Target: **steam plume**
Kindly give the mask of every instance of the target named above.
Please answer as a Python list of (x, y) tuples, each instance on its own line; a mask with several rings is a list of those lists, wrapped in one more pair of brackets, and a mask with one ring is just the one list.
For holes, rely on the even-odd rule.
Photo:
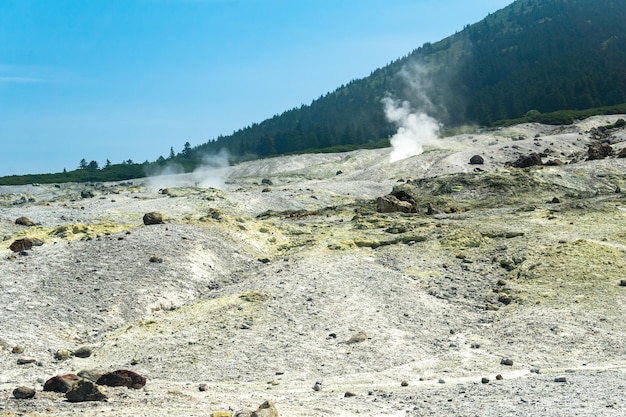
[(382, 100), (387, 119), (397, 126), (397, 131), (390, 140), (393, 149), (390, 155), (390, 163), (421, 154), (426, 146), (437, 145), (440, 126), (439, 121), (433, 118), (433, 113), (443, 118), (447, 113), (445, 103), (449, 88), (449, 82), (440, 67), (417, 60), (413, 60), (402, 67), (397, 75), (406, 87), (403, 92), (404, 102), (389, 96)]
[(390, 162), (395, 162), (413, 156), (421, 154), (425, 145), (435, 145), (438, 139), (438, 135), (440, 127), (439, 123), (433, 118), (422, 112), (412, 110), (409, 102), (396, 100), (386, 96), (382, 101), (385, 108), (385, 113), (388, 120), (394, 123), (398, 126), (398, 130), (392, 137), (390, 141), (393, 148), (390, 154)]
[(147, 182), (148, 187), (156, 190), (171, 187), (186, 187), (190, 186), (195, 187), (225, 189), (225, 181), (230, 172), (229, 155), (226, 150), (222, 150), (218, 153), (203, 156), (203, 163), (191, 173), (184, 173), (184, 169), (176, 164), (168, 164), (166, 167), (150, 176)]

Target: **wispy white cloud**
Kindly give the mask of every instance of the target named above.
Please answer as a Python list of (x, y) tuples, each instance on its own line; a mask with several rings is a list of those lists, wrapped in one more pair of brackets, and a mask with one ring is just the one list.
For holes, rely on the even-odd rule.
[(43, 78), (30, 77), (14, 76), (4, 76), (0, 75), (0, 83), (12, 83), (23, 84), (44, 83), (51, 81)]

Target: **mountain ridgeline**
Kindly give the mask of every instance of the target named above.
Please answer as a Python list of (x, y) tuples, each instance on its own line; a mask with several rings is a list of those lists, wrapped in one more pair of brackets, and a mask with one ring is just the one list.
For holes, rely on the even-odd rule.
[(505, 8), (445, 39), (433, 44), (428, 43), (385, 67), (376, 70), (366, 78), (355, 80), (315, 100), (309, 105), (304, 105), (194, 148), (188, 158), (225, 148), (236, 159), (324, 149), (336, 150), (380, 146), (397, 128), (386, 119), (381, 100), (387, 96), (400, 100), (408, 100), (414, 109), (425, 112), (449, 127), (471, 124), (490, 125), (497, 121), (564, 110), (577, 110), (616, 105), (626, 102), (626, 35), (626, 2), (617, 0), (518, 0)]

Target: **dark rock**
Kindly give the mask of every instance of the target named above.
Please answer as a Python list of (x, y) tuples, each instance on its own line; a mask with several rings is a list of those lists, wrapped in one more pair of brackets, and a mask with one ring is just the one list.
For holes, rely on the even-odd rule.
[(199, 391), (204, 392), (208, 390), (208, 388), (207, 384), (200, 384), (198, 387)]
[(91, 381), (87, 380), (81, 379), (66, 393), (66, 397), (69, 402), (99, 401), (105, 401), (109, 398), (101, 386), (98, 385)]
[(36, 238), (30, 238), (26, 237), (24, 238), (15, 240), (10, 246), (9, 249), (14, 252), (21, 252), (32, 249), (33, 246), (39, 246), (43, 245), (43, 240)]
[(73, 374), (66, 374), (62, 375), (57, 375), (49, 379), (44, 383), (43, 390), (46, 391), (50, 391), (54, 392), (65, 393), (72, 389), (78, 382), (81, 378), (77, 375)]
[(322, 383), (318, 381), (317, 383), (316, 381), (312, 388), (315, 391), (321, 391), (322, 387)]
[(14, 398), (19, 399), (30, 399), (34, 397), (36, 392), (35, 389), (23, 386), (22, 386), (15, 388), (12, 393)]
[(625, 287), (626, 287), (626, 279), (622, 279), (620, 282), (620, 286)]
[(404, 213), (416, 213), (417, 211), (414, 204), (410, 202), (401, 200), (397, 197), (391, 194), (383, 197), (379, 197), (377, 200), (377, 211), (381, 213), (403, 212)]
[(348, 391), (346, 393), (345, 391), (344, 397), (347, 398), (354, 397), (358, 395), (352, 392)]
[(513, 359), (503, 358), (500, 363), (502, 365), (508, 366), (512, 366), (513, 364)]
[(271, 188), (267, 187), (265, 188), (263, 188), (261, 192), (264, 193), (271, 192)]
[(263, 179), (262, 179), (261, 183), (265, 185), (271, 186), (273, 185), (273, 181), (272, 183), (271, 179), (265, 178)]
[(566, 378), (567, 377), (556, 377), (554, 381), (555, 382), (561, 383), (565, 383), (567, 381)]
[(525, 168), (542, 165), (541, 157), (538, 153), (534, 152), (530, 154), (525, 156), (521, 156), (515, 161), (508, 164), (509, 165), (518, 168)]
[(588, 160), (598, 160), (603, 159), (613, 154), (613, 148), (609, 144), (605, 143), (601, 143), (599, 144), (595, 144), (589, 147), (587, 154), (588, 154)]
[(29, 226), (36, 226), (34, 225), (36, 224), (26, 217), (23, 216), (18, 218), (15, 221), (15, 223), (19, 225), (31, 227)]
[(278, 412), (273, 402), (269, 401), (264, 401), (266, 402), (262, 403), (256, 411), (252, 412), (251, 417), (279, 417)]
[(146, 383), (146, 378), (133, 371), (127, 370), (118, 370), (104, 374), (97, 380), (97, 384), (101, 385), (112, 386), (125, 386), (129, 388), (138, 389), (142, 388)]
[(17, 364), (22, 365), (35, 363), (38, 361), (34, 358), (30, 357), (21, 357), (17, 359)]
[(481, 380), (481, 383), (486, 384), (488, 384), (490, 382), (489, 378), (485, 377), (484, 376)]
[(339, 175), (343, 174), (343, 171), (339, 170), (337, 172), (336, 170), (336, 175)]
[(155, 256), (151, 256), (149, 259), (149, 262), (154, 263), (163, 263), (163, 259), (159, 257)]
[(400, 385), (403, 387), (407, 387), (409, 385), (408, 381), (404, 380), (403, 380)]
[(80, 358), (86, 358), (91, 356), (93, 352), (91, 348), (88, 346), (83, 346), (73, 352), (73, 356)]
[(478, 155), (475, 155), (470, 158), (469, 164), (474, 165), (480, 165), (484, 164), (484, 159), (482, 156)]
[(164, 224), (164, 219), (162, 214), (157, 212), (148, 212), (150, 213), (146, 213), (143, 217), (143, 221), (144, 225)]
[(547, 166), (562, 166), (563, 164), (564, 163), (560, 160), (556, 159), (551, 159), (553, 160), (549, 160), (544, 164)]
[(496, 375), (496, 380), (500, 381), (503, 380), (503, 376), (501, 374), (497, 374), (499, 375)]
[(618, 153), (617, 157), (620, 158), (626, 158), (626, 146), (624, 149), (623, 147), (619, 153)]
[(93, 198), (94, 197), (94, 193), (91, 191), (82, 191), (81, 194), (81, 198), (85, 199), (89, 198)]

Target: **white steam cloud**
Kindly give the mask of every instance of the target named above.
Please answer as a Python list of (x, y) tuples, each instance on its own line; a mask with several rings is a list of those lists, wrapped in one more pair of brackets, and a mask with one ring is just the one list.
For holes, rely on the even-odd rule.
[(386, 96), (382, 101), (385, 108), (385, 113), (388, 120), (394, 123), (398, 126), (397, 132), (391, 137), (390, 141), (393, 149), (390, 154), (390, 162), (395, 162), (413, 156), (421, 154), (427, 145), (436, 145), (440, 126), (439, 122), (425, 113), (412, 110), (411, 105), (408, 101), (401, 102)]
[(152, 189), (156, 190), (170, 187), (191, 187), (208, 188), (225, 189), (225, 182), (230, 172), (229, 154), (226, 150), (222, 150), (217, 154), (213, 154), (204, 156), (202, 165), (197, 168), (191, 173), (185, 173), (182, 167), (175, 164), (168, 164), (164, 168), (147, 179), (147, 186)]
[(382, 101), (387, 119), (398, 127), (397, 131), (390, 139), (393, 149), (390, 155), (390, 162), (395, 162), (413, 156), (421, 154), (426, 146), (434, 146), (438, 145), (439, 132), (441, 125), (431, 114), (445, 115), (446, 111), (441, 104), (437, 105), (431, 98), (436, 97), (441, 98), (445, 92), (447, 84), (441, 74), (434, 66), (414, 61), (403, 66), (398, 75), (402, 80), (406, 87), (403, 95), (409, 100), (403, 101), (395, 99), (390, 96), (386, 97)]

